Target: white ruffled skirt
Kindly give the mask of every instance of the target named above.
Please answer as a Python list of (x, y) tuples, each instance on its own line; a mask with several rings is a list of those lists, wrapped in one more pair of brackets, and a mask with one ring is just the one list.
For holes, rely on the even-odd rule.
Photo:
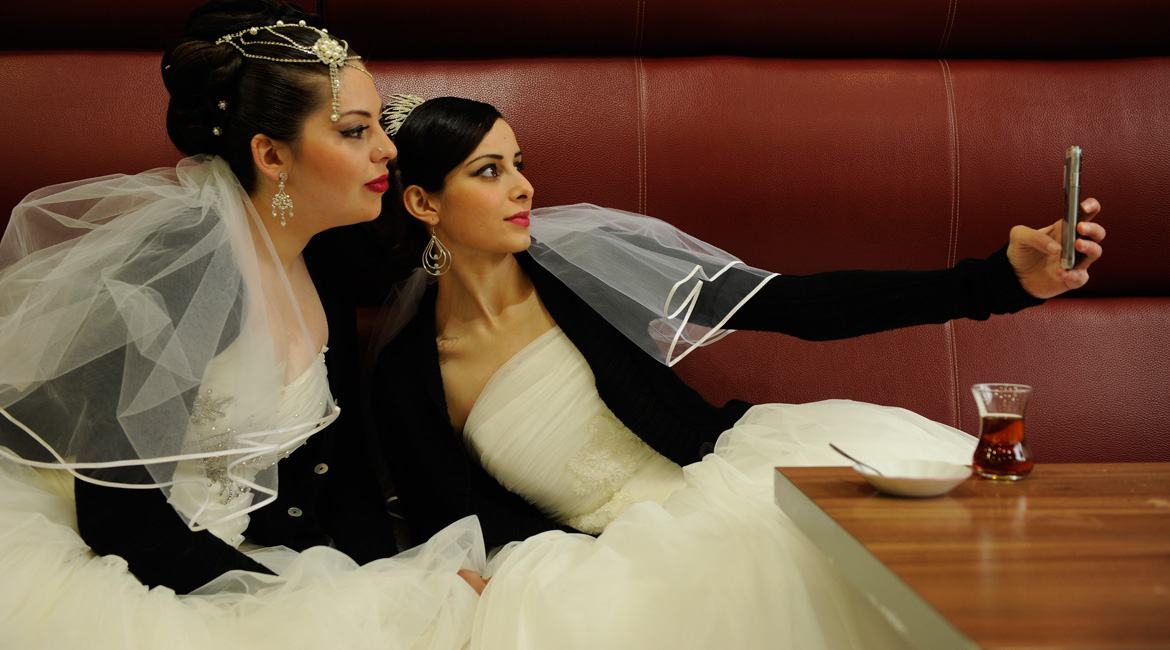
[[(795, 406), (757, 406), (719, 440), (715, 453), (685, 468), (686, 486), (662, 503), (635, 503), (598, 537), (551, 531), (505, 547), (486, 564), (478, 522), (472, 517), (454, 523), (425, 544), (397, 556), (360, 566), (336, 550), (319, 547), (298, 554), (284, 549), (261, 550), (253, 557), (281, 573), (275, 577), (234, 570), (189, 596), (141, 585), (118, 556), (95, 556), (77, 534), (70, 478), (0, 461), (0, 634), (4, 648), (218, 649), (307, 648), (470, 648), (474, 649), (755, 648), (827, 649), (903, 647), (886, 621), (773, 503), (774, 465), (843, 465), (827, 446), (829, 440), (864, 458), (927, 457), (969, 463), (975, 439), (903, 410), (837, 401)], [(493, 576), (481, 598), (456, 573), (464, 567)]]
[(476, 614), (472, 648), (695, 648), (831, 650), (901, 648), (906, 644), (879, 612), (813, 544), (774, 503), (774, 467), (849, 464), (827, 446), (831, 441), (863, 459), (930, 458), (970, 464), (975, 438), (905, 410), (837, 400), (802, 405), (765, 405), (753, 407), (734, 427), (721, 436), (713, 454), (684, 468), (686, 486), (659, 503), (636, 503), (612, 522), (598, 538), (552, 531), (506, 547), (488, 563), (493, 576)]
[(0, 645), (6, 648), (55, 650), (65, 648), (244, 650), (310, 648), (446, 649), (466, 647), (478, 597), (457, 572), (461, 568), (483, 571), (485, 557), (478, 521), (471, 517), (457, 522), (426, 544), (398, 556), (360, 566), (336, 550), (318, 546), (299, 554), (285, 549), (264, 549), (253, 557), (280, 572), (279, 577), (232, 570), (191, 595), (179, 596), (166, 587), (148, 589), (135, 579), (120, 556), (97, 557), (78, 536), (70, 476), (55, 472), (41, 472), (0, 460)]

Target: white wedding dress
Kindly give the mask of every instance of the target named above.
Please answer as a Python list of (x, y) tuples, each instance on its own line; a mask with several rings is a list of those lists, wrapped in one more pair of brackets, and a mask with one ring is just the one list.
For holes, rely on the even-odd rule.
[(597, 394), (591, 369), (562, 331), (555, 326), (507, 362), (492, 378), (469, 414), (464, 437), (471, 452), (499, 482), (530, 500), (552, 518), (600, 537), (552, 531), (506, 547), (489, 562), (491, 578), (476, 615), (471, 648), (761, 648), (828, 649), (902, 647), (880, 614), (839, 573), (773, 502), (772, 474), (776, 465), (840, 465), (842, 460), (826, 445), (832, 441), (864, 458), (923, 457), (970, 463), (975, 438), (904, 410), (839, 400), (802, 405), (757, 405), (720, 438), (713, 454), (683, 469), (653, 451), (615, 418)]
[[(148, 589), (135, 579), (120, 556), (96, 556), (77, 533), (72, 475), (60, 470), (36, 470), (0, 458), (0, 646), (30, 650), (68, 648), (153, 649), (374, 648), (461, 648), (467, 643), (478, 596), (456, 572), (463, 567), (483, 571), (485, 559), (477, 521), (472, 518), (457, 522), (429, 543), (395, 557), (360, 566), (335, 549), (317, 546), (300, 554), (285, 548), (253, 548), (248, 554), (280, 575), (272, 576), (240, 571), (228, 572), (190, 595), (178, 596), (166, 587)], [(174, 487), (169, 498), (176, 510), (240, 549), (249, 519), (243, 512), (256, 496), (230, 480), (211, 458), (206, 465), (198, 460), (181, 461), (174, 476), (191, 482)], [(235, 385), (236, 357), (234, 344), (214, 359), (200, 390), (186, 444), (199, 449), (213, 449), (218, 435), (250, 420), (248, 395), (231, 394), (220, 388)], [(279, 392), (275, 431), (291, 440), (303, 433), (303, 422), (317, 419), (330, 398), (323, 356)], [(264, 458), (236, 469), (233, 475), (248, 480), (277, 460)], [(266, 380), (283, 383), (284, 367), (273, 368)]]
[[(233, 570), (190, 595), (179, 596), (165, 587), (147, 589), (133, 577), (119, 556), (96, 557), (77, 534), (71, 475), (0, 462), (0, 639), (13, 648), (205, 648), (255, 650), (266, 648), (541, 648), (899, 648), (893, 631), (772, 502), (772, 466), (840, 464), (825, 444), (829, 439), (870, 458), (910, 455), (968, 462), (974, 439), (905, 411), (845, 401), (756, 407), (720, 438), (714, 454), (683, 469), (658, 455), (620, 424), (598, 397), (590, 368), (558, 327), (536, 339), (496, 373), (474, 407), (466, 427), (468, 443), (490, 473), (559, 520), (601, 535), (546, 533), (505, 547), (487, 563), (477, 519), (460, 519), (415, 550), (360, 566), (333, 548), (315, 547), (299, 554), (282, 548), (250, 550), (249, 554), (278, 573), (277, 577)], [(327, 387), (324, 363), (316, 363), (282, 391), (279, 424), (295, 436), (297, 419), (314, 416)], [(197, 412), (188, 440), (197, 445), (212, 424), (226, 424), (243, 397), (218, 393), (211, 372), (200, 392), (215, 398)], [(212, 486), (216, 498), (205, 514), (216, 518), (246, 506), (248, 497)], [(481, 598), (456, 573), (464, 567), (493, 576)], [(247, 515), (210, 527), (229, 543), (237, 543)]]
[[(0, 247), (0, 648), (57, 650), (61, 648), (127, 649), (460, 648), (467, 644), (478, 596), (457, 573), (462, 567), (482, 572), (487, 564), (477, 520), (459, 520), (428, 543), (396, 557), (359, 566), (337, 550), (318, 546), (300, 554), (283, 548), (254, 548), (247, 543), (248, 512), (272, 497), (279, 487), (273, 464), (311, 435), (335, 435), (323, 427), (337, 417), (321, 357), (302, 342), (311, 340), (289, 278), (285, 275), (263, 221), (224, 159), (193, 156), (171, 168), (71, 182), (32, 192), (13, 212)], [(119, 556), (96, 556), (78, 534), (72, 470), (136, 466), (149, 471), (150, 489), (163, 489), (180, 519), (244, 551), (279, 575), (231, 571), (188, 595), (142, 586)], [(155, 522), (144, 516), (122, 533), (132, 539)]]

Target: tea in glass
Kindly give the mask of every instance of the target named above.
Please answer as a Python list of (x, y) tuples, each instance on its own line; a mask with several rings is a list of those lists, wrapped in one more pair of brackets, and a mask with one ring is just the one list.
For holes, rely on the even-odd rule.
[(972, 388), (981, 418), (981, 427), (979, 440), (973, 459), (973, 468), (980, 475), (987, 478), (1003, 480), (1020, 480), (1033, 469), (1033, 460), (1027, 445), (1024, 426), (1024, 412), (1032, 391), (1030, 386), (1015, 384), (976, 384)]

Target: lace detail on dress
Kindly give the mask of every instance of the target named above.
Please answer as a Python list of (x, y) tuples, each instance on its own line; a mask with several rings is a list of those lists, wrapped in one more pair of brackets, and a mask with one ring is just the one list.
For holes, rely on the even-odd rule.
[(636, 501), (631, 495), (624, 491), (618, 491), (608, 502), (591, 512), (574, 516), (567, 521), (568, 525), (579, 531), (589, 534), (597, 535), (603, 532), (607, 526), (627, 509)]
[(571, 488), (576, 495), (604, 494), (613, 495), (608, 501), (594, 510), (571, 517), (567, 523), (575, 529), (592, 534), (599, 534), (614, 519), (636, 501), (621, 489), (638, 470), (647, 457), (648, 446), (622, 423), (609, 410), (593, 416), (588, 425), (591, 442), (574, 453), (565, 465), (575, 478)]
[(572, 486), (573, 492), (580, 496), (602, 492), (612, 494), (628, 481), (637, 470), (648, 446), (627, 428), (609, 411), (596, 414), (590, 421), (588, 427), (592, 442), (581, 448), (568, 460), (566, 467), (576, 478)]

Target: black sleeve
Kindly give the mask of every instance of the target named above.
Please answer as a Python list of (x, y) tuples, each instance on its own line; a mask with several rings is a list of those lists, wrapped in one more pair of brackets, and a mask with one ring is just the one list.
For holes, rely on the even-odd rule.
[(1029, 295), (1020, 284), (1007, 258), (1005, 247), (984, 260), (967, 258), (950, 269), (922, 271), (837, 271), (805, 276), (779, 276), (772, 279), (727, 322), (726, 328), (780, 332), (808, 340), (833, 340), (915, 325), (941, 323), (958, 318), (985, 320), (994, 314), (1012, 313), (1045, 302)]
[(401, 517), (408, 531), (407, 544), (422, 543), (448, 525), (468, 515), (477, 515), (488, 548), (523, 539), (546, 530), (571, 530), (544, 516), (537, 508), (499, 484), (458, 444), (447, 444), (455, 434), (450, 426), (418, 426), (435, 414), (419, 413), (405, 414), (405, 408), (418, 409), (418, 402), (409, 407), (396, 400), (396, 408), (387, 411), (382, 423), (385, 465), (390, 474), (394, 488), (392, 511)]
[(106, 487), (75, 479), (76, 508), (81, 536), (95, 553), (102, 555), (118, 555), (127, 561), (130, 570), (147, 586), (165, 585), (179, 593), (188, 593), (229, 570), (238, 569), (270, 574), (268, 569), (206, 531), (191, 532), (167, 501), (160, 489), (134, 489)]

